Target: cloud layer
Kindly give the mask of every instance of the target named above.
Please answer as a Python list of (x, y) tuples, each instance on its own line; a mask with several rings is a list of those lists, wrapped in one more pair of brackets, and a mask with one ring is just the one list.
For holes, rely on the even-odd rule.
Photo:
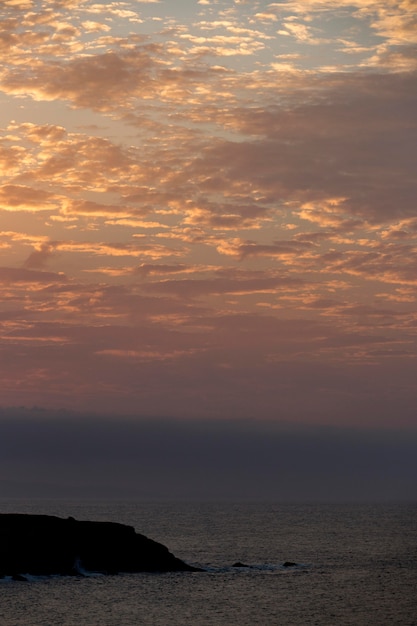
[(1, 404), (100, 410), (104, 412), (199, 417), (256, 417), (335, 423), (414, 425), (415, 420), (417, 229), (415, 164), (417, 160), (416, 2), (343, 1), (275, 2), (90, 2), (86, 1), (28, 2), (6, 2), (1, 21), (0, 50), (5, 61), (0, 71), (3, 123), (0, 133)]
[(215, 420), (131, 419), (105, 420), (96, 416), (37, 410), (7, 409), (0, 413), (0, 467), (2, 496), (81, 498), (133, 498), (144, 500), (268, 500), (288, 502), (307, 501), (333, 502), (364, 501), (370, 502), (413, 500), (416, 494), (417, 456), (417, 439), (415, 431), (402, 432), (394, 429), (383, 432), (364, 429), (290, 425), (261, 420)]

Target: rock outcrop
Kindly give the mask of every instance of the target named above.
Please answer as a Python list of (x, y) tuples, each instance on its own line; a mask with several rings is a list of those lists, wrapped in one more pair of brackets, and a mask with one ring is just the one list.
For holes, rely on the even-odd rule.
[(78, 575), (85, 571), (107, 574), (145, 572), (198, 571), (171, 554), (165, 546), (135, 532), (134, 527), (111, 522), (78, 521), (71, 517), (66, 519), (46, 515), (0, 514), (0, 577), (11, 576), (17, 579), (25, 574), (38, 575)]

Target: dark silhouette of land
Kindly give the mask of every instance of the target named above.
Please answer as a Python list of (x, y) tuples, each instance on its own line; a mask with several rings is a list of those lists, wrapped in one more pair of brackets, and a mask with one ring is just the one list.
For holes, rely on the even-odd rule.
[(11, 576), (17, 580), (24, 579), (25, 574), (36, 575), (81, 575), (86, 571), (107, 574), (142, 572), (159, 572), (198, 571), (176, 557), (163, 545), (135, 532), (134, 527), (112, 522), (78, 521), (71, 517), (66, 519), (46, 515), (0, 514), (0, 577)]

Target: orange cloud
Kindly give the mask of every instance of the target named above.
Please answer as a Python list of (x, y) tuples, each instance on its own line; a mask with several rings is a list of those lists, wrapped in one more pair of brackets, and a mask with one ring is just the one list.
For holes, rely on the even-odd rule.
[(5, 400), (121, 410), (197, 414), (223, 415), (306, 416), (314, 405), (321, 420), (331, 422), (342, 405), (375, 415), (389, 407), (396, 416), (405, 396), (409, 407), (415, 407), (415, 383), (410, 366), (416, 357), (414, 288), (417, 280), (416, 160), (416, 64), (413, 1), (308, 0), (262, 3), (249, 1), (180, 3), (56, 1), (49, 3), (7, 1), (0, 19), (0, 48), (4, 62), (0, 70), (4, 127), (0, 129), (0, 248), (2, 381)]

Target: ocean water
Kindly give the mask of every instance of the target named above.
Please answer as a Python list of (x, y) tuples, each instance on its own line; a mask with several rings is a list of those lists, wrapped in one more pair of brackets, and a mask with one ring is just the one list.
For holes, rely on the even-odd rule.
[[(83, 519), (115, 521), (132, 525), (140, 532), (164, 544), (177, 556), (207, 571), (196, 573), (148, 574), (105, 576), (34, 578), (28, 582), (0, 581), (0, 625), (5, 626), (42, 626), (197, 625), (230, 626), (235, 625), (330, 626), (417, 626), (417, 504), (374, 504), (370, 505), (242, 503), (157, 503), (0, 500), (0, 512), (42, 513)], [(285, 561), (296, 562), (295, 567), (283, 567)], [(236, 560), (250, 567), (232, 567)]]

